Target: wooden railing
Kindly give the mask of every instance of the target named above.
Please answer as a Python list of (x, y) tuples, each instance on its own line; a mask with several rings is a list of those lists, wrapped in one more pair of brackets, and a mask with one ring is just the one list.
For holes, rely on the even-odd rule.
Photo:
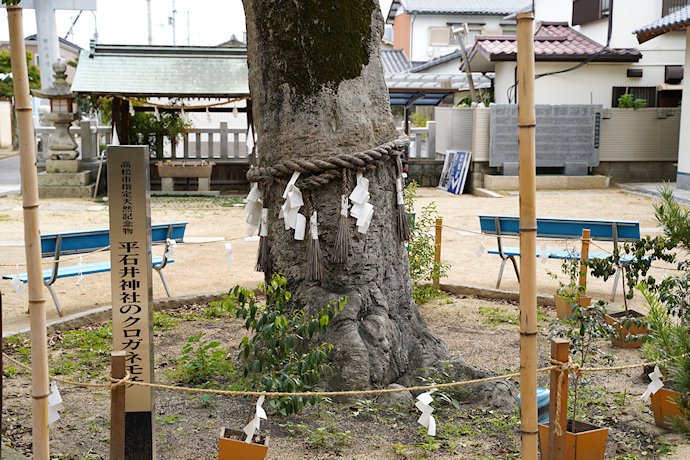
[(675, 12), (676, 11), (689, 5), (690, 5), (690, 1), (686, 0), (662, 0), (662, 11), (661, 15), (662, 17)]
[[(184, 160), (189, 159), (199, 159), (245, 163), (250, 161), (246, 148), (246, 128), (228, 128), (227, 122), (221, 122), (219, 128), (195, 128), (184, 134), (181, 142), (168, 142), (169, 148), (164, 150), (165, 139), (170, 140), (170, 136), (158, 135), (155, 141), (156, 148), (151, 156), (153, 161), (164, 159)], [(80, 149), (82, 161), (87, 161), (99, 158), (99, 145), (111, 143), (111, 128), (107, 126), (97, 126), (95, 120), (81, 121), (80, 126), (70, 126), (70, 131), (76, 138), (80, 139)], [(44, 160), (48, 150), (48, 136), (56, 129), (52, 127), (39, 127), (35, 129), (38, 146), (37, 151), (39, 158)]]

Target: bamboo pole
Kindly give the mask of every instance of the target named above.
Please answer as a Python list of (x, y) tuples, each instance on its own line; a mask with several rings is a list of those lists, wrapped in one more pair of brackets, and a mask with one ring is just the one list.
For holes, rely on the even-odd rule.
[(589, 229), (583, 229), (582, 234), (582, 242), (580, 262), (580, 270), (579, 285), (581, 289), (581, 294), (585, 294), (586, 288), (587, 268), (586, 263), (589, 258), (589, 246), (591, 241), (590, 236), (591, 233)]
[[(111, 415), (110, 438), (110, 460), (125, 460), (125, 404), (126, 386), (117, 386), (111, 390)], [(125, 365), (126, 351), (111, 351), (111, 375), (113, 379), (121, 379), (125, 377), (126, 373)]]
[[(564, 459), (566, 454), (567, 405), (568, 395), (568, 371), (562, 371), (552, 370), (550, 374), (549, 428), (548, 451), (548, 460), (555, 460)], [(568, 362), (569, 356), (569, 340), (561, 338), (553, 338), (551, 342), (551, 356), (554, 360), (564, 363)], [(556, 405), (558, 401), (560, 408), (560, 413), (558, 418), (558, 422), (563, 430), (560, 434), (556, 434), (555, 426), (556, 418)], [(558, 397), (560, 391), (560, 399)]]
[(33, 458), (39, 460), (47, 460), (49, 456), (48, 403), (49, 389), (47, 351), (47, 337), (44, 288), (42, 273), (39, 225), (37, 173), (32, 113), (22, 19), (22, 8), (7, 5), (10, 40), (11, 65), (19, 134), (20, 168), (21, 167), (25, 247), (28, 279), (31, 347), (33, 415), (32, 426)]
[(437, 217), (435, 228), (435, 249), (434, 266), (434, 270), (432, 280), (432, 285), (435, 289), (440, 287), (439, 276), (439, 267), (441, 259), (442, 230), (442, 219)]
[(522, 459), (536, 460), (538, 447), (537, 366), (536, 262), (536, 234), (537, 228), (535, 200), (536, 192), (535, 132), (536, 118), (534, 104), (534, 73), (533, 12), (517, 14), (517, 51), (519, 174), (520, 218), (520, 269), (522, 275), (520, 282), (520, 308), (521, 312), (520, 329), (521, 435)]

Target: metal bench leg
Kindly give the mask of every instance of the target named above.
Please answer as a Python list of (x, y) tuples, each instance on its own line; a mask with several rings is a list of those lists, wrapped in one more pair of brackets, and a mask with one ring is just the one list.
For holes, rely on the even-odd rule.
[(520, 280), (520, 277), (519, 272), (518, 265), (516, 261), (514, 256), (509, 256), (513, 264), (516, 275), (519, 284)]
[(507, 259), (502, 259), (502, 260), (499, 271), (496, 287), (496, 289), (499, 289), (501, 280), (502, 278), (503, 272), (506, 262)]
[(155, 267), (153, 267), (158, 273), (159, 274), (162, 281), (168, 297), (171, 297), (171, 293), (168, 286), (167, 282), (163, 273), (162, 270)]
[(46, 285), (50, 293), (55, 305), (59, 315), (59, 317), (63, 317), (64, 316), (59, 302), (56, 293), (53, 288), (52, 285), (48, 284)]
[(610, 300), (612, 303), (614, 300), (617, 289), (617, 287), (621, 273), (621, 268), (619, 267), (616, 271), (614, 278), (614, 280), (612, 292)]

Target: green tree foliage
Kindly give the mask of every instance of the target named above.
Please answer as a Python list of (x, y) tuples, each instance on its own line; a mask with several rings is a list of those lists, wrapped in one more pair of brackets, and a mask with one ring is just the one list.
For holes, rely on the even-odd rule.
[[(158, 115), (150, 112), (135, 112), (134, 116), (130, 116), (130, 129), (128, 141), (130, 145), (148, 145), (150, 153), (157, 158), (163, 158), (163, 152), (158, 150), (157, 138), (161, 136), (169, 136), (172, 142), (176, 145), (179, 141), (179, 136), (189, 131), (192, 127), (191, 122), (185, 120), (182, 116), (180, 111), (161, 110)], [(135, 107), (140, 104), (134, 103)]]
[[(0, 96), (10, 99), (14, 97), (14, 93), (10, 54), (10, 50), (0, 50)], [(40, 73), (38, 67), (30, 64), (30, 63), (33, 58), (33, 53), (27, 51), (26, 54), (29, 82), (30, 89), (40, 89), (41, 85), (40, 78)]]

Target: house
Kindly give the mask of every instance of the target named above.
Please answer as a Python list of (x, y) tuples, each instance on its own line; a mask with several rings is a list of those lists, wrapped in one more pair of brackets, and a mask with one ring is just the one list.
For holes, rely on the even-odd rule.
[[(571, 27), (565, 22), (539, 22), (534, 34), (535, 66), (535, 104), (601, 104), (605, 107), (612, 107), (612, 88), (626, 87), (638, 81), (628, 77), (628, 70), (642, 58), (641, 52), (633, 48), (610, 48), (598, 43)], [(495, 72), (495, 103), (516, 103), (516, 94), (517, 40), (515, 36), (478, 36), (468, 58), (473, 71)], [(621, 96), (614, 89), (613, 96)]]
[[(659, 18), (675, 5), (686, 4), (687, 0), (652, 0), (636, 3), (635, 8), (626, 3), (597, 0), (535, 0), (535, 71), (537, 79), (535, 83), (535, 103), (601, 104), (606, 108), (618, 106), (618, 98), (629, 91), (637, 99), (646, 99), (648, 107), (678, 107), (681, 96), (685, 42), (683, 32), (671, 32), (648, 43), (639, 44), (632, 32), (647, 23), (650, 18)], [(517, 43), (514, 37), (478, 36), (470, 54), (470, 64), (473, 71), (495, 71), (495, 102), (500, 103), (515, 103), (514, 93)]]
[(476, 35), (493, 35), (516, 34), (516, 21), (503, 19), (508, 15), (523, 8), (532, 1), (520, 0), (393, 0), (387, 16), (386, 24), (393, 24), (393, 49), (400, 49), (415, 66), (453, 52), (460, 47), (460, 40), (453, 32), (453, 27), (459, 27), (467, 23), (469, 34), (464, 38), (465, 46), (471, 46)]
[[(62, 38), (59, 38), (60, 55), (65, 61), (69, 63), (71, 62), (76, 63), (79, 55), (82, 50), (79, 46)], [(36, 34), (25, 37), (25, 47), (27, 52), (31, 52), (33, 56), (30, 64), (40, 67), (39, 63), (41, 58), (38, 52), (39, 49), (37, 35)], [(77, 69), (70, 64), (67, 69), (67, 81), (71, 82)], [(9, 41), (0, 41), (0, 49), (9, 49), (10, 44)]]
[[(650, 24), (645, 25), (634, 31), (638, 41), (642, 45), (654, 42), (666, 35), (673, 34), (676, 40), (678, 34), (685, 35), (685, 49), (684, 66), (690, 67), (690, 32), (688, 28), (690, 24), (690, 6), (681, 7), (674, 5), (663, 12), (669, 12), (660, 19)], [(690, 155), (687, 150), (690, 143), (690, 110), (687, 105), (682, 105), (678, 153), (678, 164), (676, 176), (676, 189), (690, 189)], [(690, 94), (690, 90), (683, 88), (683, 94)]]

